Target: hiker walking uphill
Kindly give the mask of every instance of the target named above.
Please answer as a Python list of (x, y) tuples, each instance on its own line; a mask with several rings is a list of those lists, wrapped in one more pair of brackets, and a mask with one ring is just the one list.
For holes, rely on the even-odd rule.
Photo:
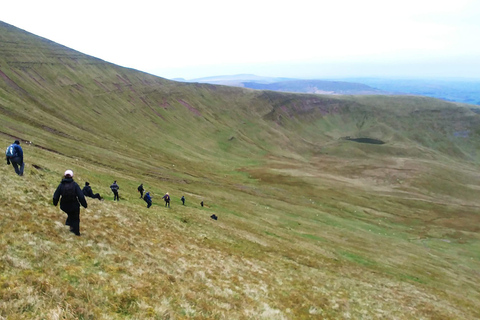
[(181, 199), (182, 203), (182, 205), (185, 205), (185, 197), (182, 195)]
[(116, 181), (114, 181), (114, 182), (110, 187), (112, 191), (114, 194), (114, 201), (119, 201), (119, 195), (118, 193), (119, 187)]
[(144, 200), (147, 204), (147, 208), (150, 208), (152, 205), (152, 199), (149, 192), (146, 192), (145, 196), (143, 198)]
[(17, 175), (22, 176), (24, 171), (23, 151), (20, 145), (20, 141), (15, 139), (14, 143), (7, 147), (6, 152), (5, 151), (7, 164), (8, 165), (12, 164)]
[(170, 197), (168, 192), (161, 198), (164, 199), (165, 203), (165, 207), (167, 207), (167, 205), (170, 209)]
[(137, 190), (138, 190), (140, 194), (140, 198), (143, 198), (143, 194), (145, 190), (144, 189), (143, 184), (140, 184), (140, 186), (138, 186)]
[(84, 196), (94, 198), (101, 200), (103, 200), (99, 193), (94, 194), (91, 187), (90, 188), (89, 182), (85, 182), (85, 185), (82, 191), (84, 195)]
[(59, 185), (56, 190), (53, 196), (53, 203), (56, 207), (60, 199), (60, 209), (67, 214), (66, 225), (70, 226), (70, 232), (74, 233), (75, 235), (80, 236), (80, 204), (85, 208), (87, 208), (87, 203), (83, 194), (79, 186), (73, 179), (73, 170), (65, 170), (64, 177)]

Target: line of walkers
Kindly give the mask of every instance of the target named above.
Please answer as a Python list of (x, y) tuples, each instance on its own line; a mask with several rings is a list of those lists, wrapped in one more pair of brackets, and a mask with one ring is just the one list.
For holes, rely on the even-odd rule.
[[(82, 191), (79, 186), (73, 179), (73, 170), (66, 170), (63, 178), (54, 193), (53, 198), (53, 203), (56, 207), (60, 201), (60, 209), (67, 214), (67, 218), (65, 224), (70, 227), (70, 231), (80, 237), (80, 205), (87, 209), (87, 204), (85, 196), (103, 201), (103, 198), (97, 193), (94, 194), (89, 182), (86, 182)], [(152, 198), (149, 191), (143, 197), (143, 184), (141, 184), (138, 189), (141, 194), (141, 196), (147, 204), (147, 208), (152, 207)], [(114, 195), (114, 201), (118, 201), (119, 197), (118, 190), (120, 189), (115, 180), (114, 182), (110, 187)], [(161, 198), (165, 200), (165, 206), (170, 208), (170, 197), (168, 192)], [(183, 195), (181, 199), (183, 206), (185, 203), (185, 198)]]
[[(54, 193), (53, 198), (53, 203), (56, 207), (60, 201), (60, 209), (67, 214), (67, 218), (65, 224), (70, 227), (70, 231), (80, 237), (80, 205), (87, 209), (87, 203), (85, 197), (88, 197), (102, 201), (104, 200), (99, 193), (94, 193), (89, 182), (85, 182), (85, 186), (81, 190), (79, 185), (73, 179), (73, 170), (66, 170), (63, 178)], [(7, 147), (5, 152), (6, 156), (7, 165), (13, 165), (16, 175), (23, 176), (25, 164), (23, 158), (23, 149), (21, 148), (19, 140), (15, 140), (14, 143)], [(144, 197), (145, 190), (142, 183), (137, 189), (140, 194), (140, 198), (144, 200), (147, 204), (147, 208), (152, 207), (152, 197), (150, 192), (146, 192)], [(114, 195), (114, 201), (119, 201), (119, 195), (118, 191), (120, 188), (115, 180), (110, 188)], [(165, 202), (165, 207), (170, 208), (170, 196), (168, 192), (162, 198)], [(186, 198), (181, 196), (182, 205), (185, 205)], [(203, 207), (203, 200), (200, 205)]]

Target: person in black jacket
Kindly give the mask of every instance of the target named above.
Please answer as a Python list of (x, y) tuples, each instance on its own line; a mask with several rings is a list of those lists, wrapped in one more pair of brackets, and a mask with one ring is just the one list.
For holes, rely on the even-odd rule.
[(110, 188), (114, 194), (114, 201), (119, 201), (119, 195), (118, 193), (119, 187), (116, 181), (114, 181), (114, 182), (110, 187)]
[(82, 191), (84, 195), (84, 196), (93, 198), (101, 200), (103, 200), (99, 193), (94, 194), (91, 187), (90, 186), (89, 182), (85, 182), (85, 185)]
[(53, 203), (56, 207), (60, 199), (60, 206), (61, 210), (65, 212), (68, 216), (66, 220), (66, 225), (70, 226), (70, 231), (74, 233), (75, 235), (80, 236), (80, 204), (85, 208), (87, 208), (87, 203), (84, 196), (82, 191), (77, 183), (73, 179), (73, 170), (66, 170), (63, 178), (56, 190), (53, 196)]
[(8, 147), (7, 146), (6, 155), (7, 165), (13, 164), (12, 165), (17, 175), (22, 176), (23, 176), (24, 171), (24, 167), (25, 165), (23, 159), (23, 151), (20, 145), (20, 141), (19, 140), (15, 140), (13, 144)]
[(140, 194), (140, 198), (143, 198), (143, 194), (145, 190), (143, 186), (143, 182), (142, 185), (141, 183), (139, 187), (138, 185), (137, 191), (138, 190)]

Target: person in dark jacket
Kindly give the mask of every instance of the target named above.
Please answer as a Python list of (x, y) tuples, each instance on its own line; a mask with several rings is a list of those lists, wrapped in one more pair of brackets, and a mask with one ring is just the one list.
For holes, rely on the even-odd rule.
[(164, 199), (165, 203), (165, 207), (167, 207), (167, 205), (170, 209), (170, 197), (168, 192), (161, 198)]
[(185, 205), (185, 197), (182, 195), (181, 199), (182, 203), (182, 205)]
[(143, 198), (143, 194), (145, 190), (144, 189), (143, 184), (142, 184), (136, 189), (138, 190), (140, 194), (140, 198)]
[(119, 195), (118, 193), (119, 187), (116, 181), (114, 181), (114, 182), (110, 187), (112, 191), (114, 194), (114, 201), (119, 201)]
[(152, 205), (152, 199), (149, 192), (146, 192), (145, 196), (143, 198), (144, 200), (147, 204), (147, 208), (150, 208)]
[(17, 175), (22, 176), (23, 176), (24, 170), (23, 151), (20, 145), (20, 141), (19, 140), (15, 140), (13, 144), (8, 147), (7, 146), (6, 155), (7, 165), (13, 164), (12, 165)]
[(53, 196), (53, 203), (56, 207), (60, 199), (60, 209), (66, 213), (67, 213), (66, 225), (70, 226), (70, 231), (74, 233), (75, 235), (80, 236), (80, 204), (85, 208), (87, 208), (87, 203), (84, 196), (82, 191), (77, 183), (73, 179), (73, 170), (66, 170), (63, 178), (56, 190)]
[(94, 194), (91, 187), (90, 186), (89, 182), (85, 182), (85, 185), (82, 191), (84, 195), (84, 196), (93, 198), (101, 200), (103, 200), (99, 193)]

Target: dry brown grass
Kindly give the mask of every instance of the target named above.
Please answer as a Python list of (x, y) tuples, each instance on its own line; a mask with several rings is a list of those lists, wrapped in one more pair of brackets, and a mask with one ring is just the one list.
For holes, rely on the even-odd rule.
[[(74, 237), (64, 225), (65, 214), (51, 204), (51, 197), (58, 182), (58, 173), (38, 154), (37, 163), (45, 167), (38, 171), (28, 164), (25, 177), (16, 177), (11, 167), (0, 166), (1, 237), (0, 315), (7, 319), (369, 319), (473, 319), (480, 315), (476, 310), (480, 296), (476, 286), (479, 279), (478, 230), (464, 228), (478, 220), (478, 210), (468, 206), (446, 205), (431, 195), (414, 201), (397, 193), (385, 181), (393, 172), (405, 170), (406, 165), (419, 173), (426, 168), (400, 160), (389, 164), (384, 171), (367, 165), (358, 167), (363, 173), (351, 171), (353, 166), (338, 161), (325, 162), (321, 170), (314, 171), (314, 164), (299, 166), (296, 162), (272, 163), (269, 168), (250, 171), (257, 182), (251, 185), (236, 184), (230, 190), (214, 189), (207, 194), (209, 208), (200, 208), (194, 192), (189, 192), (185, 208), (174, 201), (171, 209), (164, 208), (156, 196), (152, 209), (146, 209), (143, 202), (135, 197), (135, 190), (124, 190), (124, 200), (119, 202), (90, 200), (88, 209), (81, 212), (81, 237)], [(458, 209), (464, 212), (461, 223), (447, 218)], [(405, 174), (402, 179), (413, 185), (415, 176)], [(213, 212), (221, 218), (217, 222), (208, 218)], [(367, 189), (376, 178), (378, 183)], [(478, 180), (473, 179), (472, 184), (478, 186)], [(77, 179), (85, 180), (81, 172)]]

